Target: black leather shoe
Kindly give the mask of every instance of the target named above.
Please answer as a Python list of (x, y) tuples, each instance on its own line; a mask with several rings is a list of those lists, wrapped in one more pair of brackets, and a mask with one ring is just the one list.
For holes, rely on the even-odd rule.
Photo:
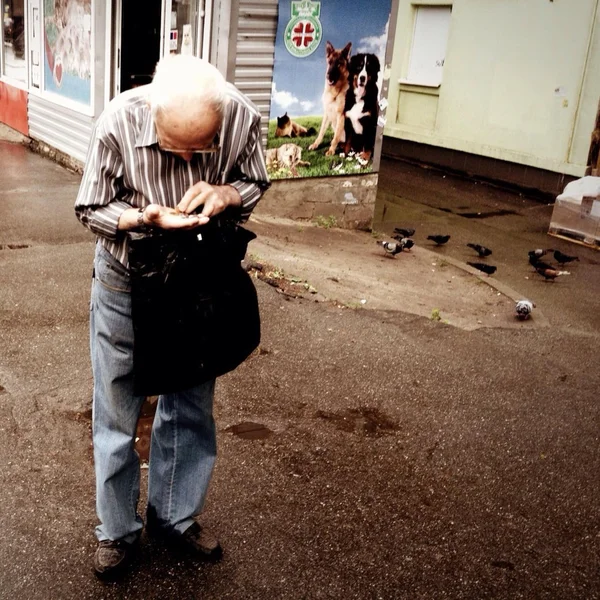
[(94, 568), (96, 576), (101, 579), (106, 581), (116, 579), (123, 575), (133, 558), (137, 545), (137, 540), (133, 542), (129, 543), (122, 540), (104, 540), (99, 542), (97, 549), (94, 556)]
[(223, 550), (217, 538), (208, 530), (195, 522), (182, 533), (172, 529), (168, 530), (157, 525), (153, 519), (149, 518), (146, 525), (146, 531), (150, 537), (164, 541), (170, 547), (176, 550), (181, 551), (200, 560), (215, 562), (221, 559), (223, 555)]
[(172, 541), (183, 549), (197, 557), (209, 561), (217, 561), (221, 559), (223, 555), (223, 550), (217, 538), (208, 530), (202, 527), (195, 521), (191, 526), (186, 529), (183, 533), (176, 533), (172, 535)]

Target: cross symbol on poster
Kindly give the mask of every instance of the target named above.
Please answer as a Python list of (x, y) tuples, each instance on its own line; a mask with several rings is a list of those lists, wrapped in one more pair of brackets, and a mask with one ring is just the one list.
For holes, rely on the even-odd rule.
[(314, 40), (314, 36), (315, 30), (312, 24), (308, 21), (300, 21), (294, 28), (292, 38), (293, 43), (298, 47), (307, 47)]

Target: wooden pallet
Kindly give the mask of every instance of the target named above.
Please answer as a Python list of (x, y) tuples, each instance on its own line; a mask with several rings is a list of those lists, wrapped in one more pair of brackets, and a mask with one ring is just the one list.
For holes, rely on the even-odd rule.
[(589, 248), (600, 251), (600, 239), (595, 238), (594, 243), (589, 243), (581, 239), (581, 234), (574, 234), (571, 236), (569, 231), (561, 229), (560, 230), (549, 230), (548, 235), (574, 243)]

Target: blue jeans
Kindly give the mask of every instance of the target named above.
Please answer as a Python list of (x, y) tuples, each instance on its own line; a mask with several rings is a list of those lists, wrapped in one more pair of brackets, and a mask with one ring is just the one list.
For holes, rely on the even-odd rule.
[[(97, 242), (90, 312), (90, 343), (94, 380), (93, 403), (93, 438), (96, 484), (96, 506), (100, 524), (96, 529), (98, 539), (134, 541), (144, 524), (137, 511), (140, 487), (139, 459), (134, 447), (137, 422), (144, 397), (133, 395), (133, 335), (130, 284), (127, 270)], [(153, 425), (149, 467), (148, 494), (148, 509), (163, 527), (182, 532), (193, 523), (193, 519), (202, 509), (216, 457), (216, 431), (212, 413), (214, 385), (214, 380), (178, 393), (160, 396)], [(157, 348), (156, 352), (175, 352), (176, 348)]]

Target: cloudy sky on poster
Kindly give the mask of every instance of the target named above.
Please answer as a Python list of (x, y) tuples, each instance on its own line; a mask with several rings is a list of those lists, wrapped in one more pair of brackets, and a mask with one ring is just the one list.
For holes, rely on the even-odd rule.
[(294, 58), (284, 47), (283, 32), (291, 17), (291, 0), (279, 0), (279, 22), (276, 42), (275, 65), (270, 119), (282, 115), (287, 111), (291, 117), (322, 114), (321, 98), (325, 79), (325, 44), (328, 40), (337, 48), (343, 48), (348, 42), (352, 42), (351, 53), (368, 52), (377, 54), (383, 64), (389, 21), (391, 0), (368, 1), (362, 0), (322, 0), (320, 18), (323, 34), (321, 43), (314, 53), (305, 58)]

